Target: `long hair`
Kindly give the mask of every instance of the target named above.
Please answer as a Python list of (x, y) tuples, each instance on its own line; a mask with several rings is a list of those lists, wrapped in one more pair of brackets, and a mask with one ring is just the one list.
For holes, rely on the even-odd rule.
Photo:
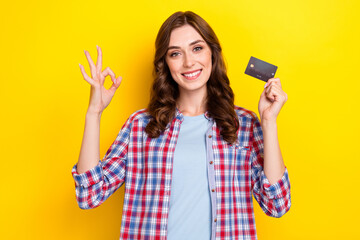
[(211, 117), (215, 120), (218, 127), (219, 127), (222, 138), (229, 143), (234, 143), (237, 139), (237, 131), (239, 127), (238, 118), (234, 109), (234, 94), (229, 84), (229, 80), (227, 76), (225, 63), (222, 54), (222, 50), (218, 38), (212, 29), (206, 21), (196, 14), (190, 11), (184, 12), (177, 12), (171, 15), (162, 25), (158, 33), (155, 44), (156, 51), (154, 61), (154, 71), (153, 69), (154, 81), (152, 87), (150, 99), (147, 110), (152, 117), (145, 130), (149, 137), (156, 138), (164, 131), (168, 123), (175, 117), (176, 107), (176, 101), (179, 96), (179, 89), (177, 83), (173, 80), (168, 66), (165, 60), (166, 53), (169, 45), (171, 32), (175, 29), (185, 25), (190, 25), (199, 33), (211, 49), (212, 55), (212, 69), (209, 80), (207, 82), (207, 88), (206, 109)]

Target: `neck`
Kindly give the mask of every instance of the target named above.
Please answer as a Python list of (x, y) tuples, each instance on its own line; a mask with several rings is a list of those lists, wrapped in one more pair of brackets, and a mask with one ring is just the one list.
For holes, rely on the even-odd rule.
[(177, 108), (181, 111), (183, 115), (188, 116), (197, 116), (205, 113), (206, 109), (206, 98), (207, 94), (206, 89), (202, 93), (202, 94), (190, 92), (180, 92), (180, 96), (177, 100)]

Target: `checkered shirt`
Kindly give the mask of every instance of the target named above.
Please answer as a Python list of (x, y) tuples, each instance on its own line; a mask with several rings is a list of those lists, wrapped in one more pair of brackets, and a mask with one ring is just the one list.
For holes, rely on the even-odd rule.
[[(72, 175), (75, 181), (76, 199), (80, 209), (88, 209), (98, 207), (125, 182), (125, 191), (120, 236), (120, 240), (167, 240), (167, 228), (174, 152), (183, 117), (182, 113), (176, 108), (176, 115), (163, 132), (158, 138), (149, 138), (145, 132), (145, 127), (151, 118), (146, 109), (141, 109), (130, 115), (102, 160), (93, 168), (81, 174), (77, 173), (77, 164), (72, 167)], [(264, 153), (263, 134), (259, 120), (255, 113), (239, 106), (235, 106), (240, 126), (238, 132), (238, 140), (236, 144), (230, 144), (223, 140), (215, 122), (206, 111), (205, 116), (212, 124), (211, 130), (206, 133), (209, 186), (211, 190), (212, 220), (212, 227), (211, 240), (248, 240), (257, 239), (253, 207), (252, 194), (266, 215), (274, 217), (282, 217), (291, 207), (290, 185), (287, 168), (281, 179), (271, 185), (264, 173), (263, 167)]]

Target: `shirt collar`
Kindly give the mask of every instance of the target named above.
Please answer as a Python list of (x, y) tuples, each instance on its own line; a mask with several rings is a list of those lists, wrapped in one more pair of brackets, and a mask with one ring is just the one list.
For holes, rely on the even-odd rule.
[[(175, 118), (176, 119), (182, 123), (184, 119), (184, 116), (182, 112), (176, 107)], [(204, 114), (205, 118), (209, 121), (210, 121), (214, 118), (211, 117), (209, 112), (207, 110)], [(166, 129), (170, 128), (171, 124), (172, 124), (173, 120), (167, 124)]]
[[(176, 118), (182, 122), (184, 120), (184, 116), (180, 110), (176, 107), (176, 111), (175, 118)], [(211, 119), (212, 121), (212, 119), (209, 112), (207, 110), (204, 114), (205, 118), (210, 121)]]

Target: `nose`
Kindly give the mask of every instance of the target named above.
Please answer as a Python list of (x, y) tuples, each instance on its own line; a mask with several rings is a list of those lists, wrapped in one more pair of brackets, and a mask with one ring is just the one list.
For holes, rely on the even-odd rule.
[(191, 54), (185, 53), (184, 56), (183, 61), (183, 65), (185, 68), (189, 68), (193, 66), (195, 62), (193, 56)]

